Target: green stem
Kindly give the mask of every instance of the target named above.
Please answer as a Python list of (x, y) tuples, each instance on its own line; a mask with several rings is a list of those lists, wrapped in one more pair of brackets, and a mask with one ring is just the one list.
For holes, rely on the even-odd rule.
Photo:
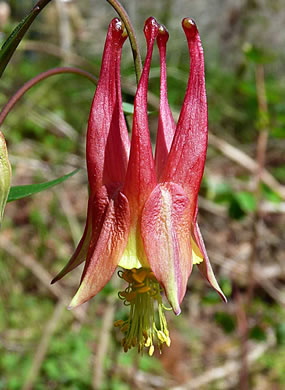
[(127, 13), (123, 7), (118, 0), (106, 0), (116, 11), (120, 17), (123, 22), (125, 26), (129, 37), (132, 50), (134, 61), (135, 70), (137, 83), (138, 85), (142, 71), (142, 63), (139, 49), (138, 44), (136, 38), (135, 32), (129, 17)]
[(98, 82), (97, 78), (90, 73), (75, 67), (56, 67), (45, 72), (41, 73), (30, 80), (21, 87), (9, 100), (2, 110), (0, 114), (0, 126), (1, 126), (6, 117), (21, 97), (30, 89), (39, 82), (51, 76), (64, 73), (71, 73), (80, 75), (87, 78), (95, 84)]

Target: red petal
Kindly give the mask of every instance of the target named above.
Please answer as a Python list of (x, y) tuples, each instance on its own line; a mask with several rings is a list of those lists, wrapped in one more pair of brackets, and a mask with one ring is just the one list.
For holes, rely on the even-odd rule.
[(112, 276), (115, 270), (126, 245), (129, 231), (130, 221), (130, 215), (128, 201), (126, 197), (120, 192), (116, 199), (111, 199), (109, 202), (100, 234), (94, 249), (91, 243), (80, 286), (69, 307), (71, 309), (87, 301), (97, 294), (106, 284)]
[(145, 202), (152, 190), (156, 184), (156, 178), (149, 131), (147, 115), (147, 94), (149, 74), (150, 67), (154, 43), (158, 33), (158, 24), (154, 18), (149, 18), (145, 24), (145, 34), (147, 42), (147, 53), (141, 78), (138, 87), (134, 103), (134, 113), (132, 135), (130, 156), (124, 189), (123, 191), (126, 195), (130, 203), (131, 210), (132, 226), (136, 223), (137, 217), (140, 213)]
[(88, 126), (86, 152), (88, 174), (90, 187), (92, 192), (104, 185), (115, 183), (121, 183), (124, 181), (127, 167), (129, 148), (129, 142), (127, 130), (122, 109), (122, 104), (120, 84), (120, 68), (121, 50), (126, 37), (122, 23), (117, 17), (110, 24), (106, 39), (99, 81), (96, 90), (91, 109)]
[(157, 39), (157, 44), (159, 49), (160, 57), (160, 66), (161, 70), (160, 83), (160, 106), (158, 128), (156, 145), (155, 160), (155, 165), (158, 179), (164, 167), (170, 150), (174, 135), (176, 126), (168, 103), (167, 88), (166, 60), (166, 46), (169, 36), (169, 35), (166, 29), (162, 24), (159, 28), (159, 33)]
[(216, 279), (209, 259), (207, 253), (201, 233), (197, 222), (193, 223), (193, 233), (194, 239), (202, 254), (204, 259), (201, 263), (197, 265), (201, 273), (215, 290), (216, 290), (225, 302), (227, 302), (227, 299), (223, 293)]
[(159, 185), (154, 189), (146, 203), (142, 214), (141, 231), (147, 258), (151, 268), (159, 282), (165, 290), (166, 295), (176, 315), (180, 313), (180, 304), (186, 292), (187, 282), (192, 269), (192, 256), (190, 238), (190, 229), (193, 212), (191, 214), (189, 199), (181, 186), (173, 183), (164, 183)]
[(191, 65), (188, 83), (183, 105), (177, 126), (174, 138), (165, 169), (159, 181), (173, 181), (181, 184), (195, 204), (203, 173), (206, 155), (207, 145), (207, 104), (204, 73), (204, 62), (203, 51), (197, 28), (193, 20), (186, 18), (182, 23), (187, 38), (191, 60)]

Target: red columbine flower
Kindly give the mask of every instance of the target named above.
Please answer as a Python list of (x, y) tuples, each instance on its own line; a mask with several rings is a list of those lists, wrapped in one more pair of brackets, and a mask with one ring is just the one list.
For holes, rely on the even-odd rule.
[[(185, 294), (188, 280), (193, 264), (197, 264), (202, 273), (217, 292), (226, 300), (214, 276), (197, 222), (197, 199), (205, 162), (207, 145), (207, 106), (205, 86), (203, 51), (195, 22), (187, 17), (181, 22), (187, 38), (191, 62), (189, 80), (181, 113), (176, 127), (168, 103), (166, 77), (166, 45), (168, 38), (167, 30), (152, 17), (146, 21), (144, 30), (147, 43), (147, 53), (142, 74), (135, 97), (131, 146), (122, 109), (120, 78), (120, 66), (121, 50), (126, 37), (122, 23), (117, 18), (111, 22), (106, 40), (100, 77), (92, 105), (88, 126), (86, 155), (90, 193), (85, 231), (76, 251), (67, 265), (53, 281), (57, 281), (82, 262), (86, 260), (80, 286), (70, 305), (73, 308), (87, 301), (99, 292), (109, 280), (118, 266), (124, 268), (117, 274), (128, 283), (128, 287), (118, 295), (131, 307), (129, 320), (125, 321), (120, 320), (115, 323), (125, 334), (122, 344), (125, 350), (137, 345), (140, 352), (144, 346), (149, 347), (149, 355), (153, 353), (155, 340), (161, 350), (162, 343), (171, 344), (164, 314), (161, 294), (163, 289), (175, 314), (180, 314), (180, 304)], [(159, 47), (161, 66), (160, 108), (155, 159), (153, 158), (147, 118), (147, 92), (150, 66), (155, 40)]]

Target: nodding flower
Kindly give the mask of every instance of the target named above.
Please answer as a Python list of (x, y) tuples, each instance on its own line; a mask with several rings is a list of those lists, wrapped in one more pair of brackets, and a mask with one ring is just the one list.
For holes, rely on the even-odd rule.
[[(147, 45), (147, 52), (142, 73), (135, 96), (131, 143), (129, 138), (122, 107), (120, 76), (121, 50), (127, 35), (121, 21), (116, 18), (110, 23), (105, 45), (99, 81), (92, 104), (88, 125), (86, 153), (89, 187), (90, 191), (86, 224), (82, 239), (69, 262), (53, 281), (57, 281), (85, 260), (85, 264), (79, 288), (68, 308), (74, 308), (95, 296), (109, 281), (118, 266), (122, 268), (117, 274), (128, 283), (127, 288), (119, 293), (119, 297), (131, 308), (129, 319), (116, 321), (115, 325), (124, 333), (122, 344), (125, 351), (135, 346), (141, 351), (146, 347), (152, 356), (156, 343), (161, 351), (162, 344), (171, 345), (164, 312), (166, 308), (162, 301), (163, 291), (176, 316), (180, 313), (180, 306), (186, 291), (188, 280), (194, 263), (214, 289), (227, 301), (214, 276), (197, 222), (198, 204), (198, 195), (206, 158), (208, 125), (203, 50), (195, 22), (189, 18), (183, 18), (182, 25), (187, 39), (191, 63), (188, 83), (180, 116), (176, 126), (168, 102), (166, 72), (166, 46), (169, 36), (165, 27), (151, 17), (145, 23), (144, 31)], [(147, 96), (150, 67), (155, 41), (159, 49), (161, 73), (160, 84), (160, 106), (155, 157), (153, 157), (147, 117)]]

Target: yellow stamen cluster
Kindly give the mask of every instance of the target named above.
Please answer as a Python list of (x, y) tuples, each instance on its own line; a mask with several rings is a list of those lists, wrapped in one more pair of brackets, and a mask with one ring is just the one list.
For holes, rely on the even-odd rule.
[(154, 344), (156, 344), (161, 352), (164, 343), (169, 347), (171, 342), (165, 316), (163, 310), (169, 310), (163, 306), (161, 294), (162, 290), (152, 271), (146, 268), (134, 269), (128, 270), (120, 270), (118, 273), (119, 277), (123, 279), (128, 283), (128, 287), (123, 291), (119, 292), (119, 297), (123, 300), (125, 305), (130, 306), (130, 313), (129, 318), (125, 321), (119, 320), (114, 323), (114, 327), (119, 327), (121, 331), (125, 335), (121, 342), (125, 352), (131, 348), (137, 346), (138, 352), (142, 352), (144, 347), (148, 348), (149, 355), (152, 356), (154, 352)]

